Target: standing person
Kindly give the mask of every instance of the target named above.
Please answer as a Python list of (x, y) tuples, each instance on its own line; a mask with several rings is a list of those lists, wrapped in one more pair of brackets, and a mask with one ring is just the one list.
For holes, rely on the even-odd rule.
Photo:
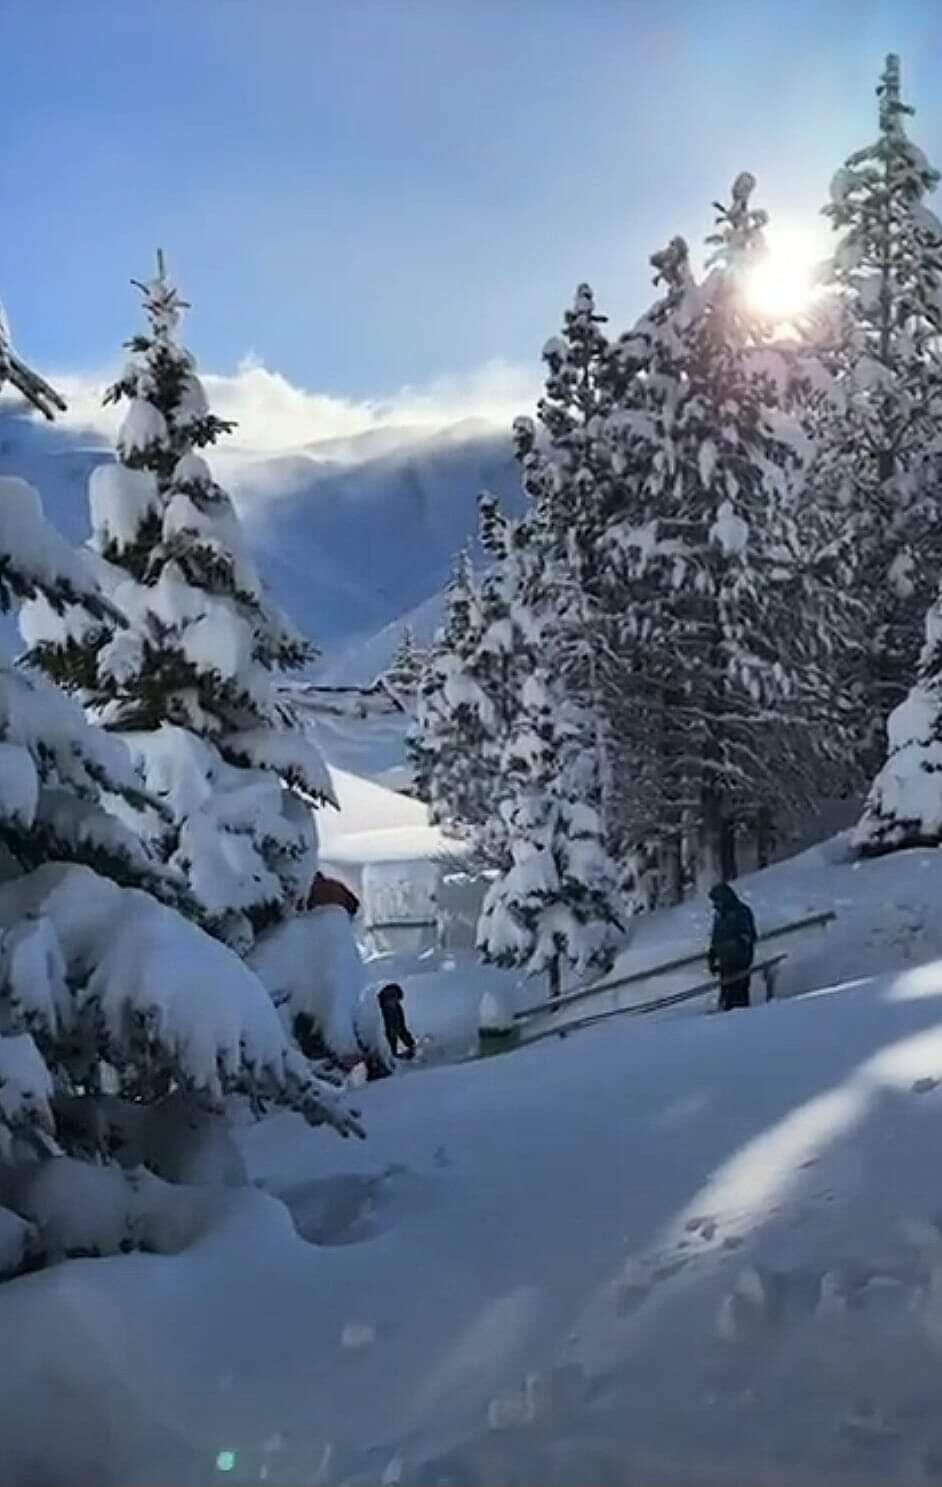
[(409, 1059), (413, 1057), (415, 1050), (415, 1039), (408, 1028), (404, 1017), (402, 988), (397, 983), (389, 983), (380, 990), (378, 998), (387, 1040), (394, 1058), (399, 1056), (398, 1044), (402, 1042), (404, 1050), (403, 1057)]
[(750, 969), (753, 962), (757, 932), (753, 912), (736, 894), (728, 884), (722, 883), (715, 886), (710, 892), (715, 914), (708, 958), (709, 970), (720, 977), (720, 992), (718, 1010), (725, 1011), (748, 1007), (750, 1003)]

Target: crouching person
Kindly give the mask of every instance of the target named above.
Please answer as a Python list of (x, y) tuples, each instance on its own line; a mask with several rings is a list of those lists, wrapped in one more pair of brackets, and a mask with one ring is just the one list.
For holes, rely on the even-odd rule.
[(377, 998), (381, 1013), (387, 1041), (393, 1058), (399, 1058), (399, 1043), (403, 1045), (402, 1058), (410, 1059), (415, 1055), (415, 1040), (406, 1023), (403, 1006), (403, 990), (397, 983), (389, 983), (380, 990)]

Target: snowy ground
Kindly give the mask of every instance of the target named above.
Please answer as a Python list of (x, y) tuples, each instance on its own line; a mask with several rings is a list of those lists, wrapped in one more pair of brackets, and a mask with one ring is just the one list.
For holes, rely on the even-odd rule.
[[(611, 1023), (500, 1058), (411, 1072), (358, 1092), (369, 1139), (352, 1145), (283, 1116), (241, 1129), (241, 1146), (258, 1187), (229, 1191), (196, 1223), (187, 1253), (74, 1262), (0, 1286), (0, 1332), (18, 1343), (0, 1353), (0, 1424), (6, 1484), (145, 1487), (231, 1482), (460, 1484), (661, 1487), (744, 1484), (926, 1483), (942, 1479), (942, 1201), (938, 1157), (942, 1094), (942, 962), (939, 941), (942, 855), (916, 852), (858, 869), (827, 862), (830, 851), (770, 872), (751, 888), (761, 916), (818, 908), (824, 894), (853, 900), (813, 954), (841, 982), (908, 965), (865, 982), (728, 1016)], [(680, 951), (685, 910), (646, 926), (632, 953)]]

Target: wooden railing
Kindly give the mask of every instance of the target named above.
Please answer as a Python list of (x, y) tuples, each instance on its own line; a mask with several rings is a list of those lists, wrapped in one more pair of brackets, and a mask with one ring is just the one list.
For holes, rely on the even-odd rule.
[[(569, 993), (523, 1008), (514, 1013), (515, 1020), (523, 1020), (537, 1013), (560, 1009), (607, 991), (614, 990), (701, 963), (706, 957), (706, 950), (701, 950), (674, 959), (628, 973), (619, 977), (589, 984)], [(789, 933), (819, 925), (823, 926), (836, 918), (834, 911), (824, 911), (785, 925), (779, 926), (758, 936), (758, 943), (763, 944)]]
[[(570, 1034), (615, 1016), (640, 1015), (665, 1009), (705, 995), (720, 988), (720, 978), (714, 977), (683, 990), (644, 1003), (614, 1008), (585, 1016), (559, 1026), (548, 1026), (530, 1037), (523, 1037), (512, 1046), (527, 1047), (534, 1043), (550, 1037), (564, 1038)], [(763, 973), (769, 986), (772, 971), (788, 957), (783, 953), (754, 964), (750, 969), (750, 974)]]

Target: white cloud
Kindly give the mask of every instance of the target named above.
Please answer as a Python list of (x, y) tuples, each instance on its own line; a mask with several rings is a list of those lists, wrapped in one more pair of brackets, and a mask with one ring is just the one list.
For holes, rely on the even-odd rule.
[[(234, 374), (201, 373), (212, 407), (220, 417), (237, 420), (238, 426), (228, 446), (267, 455), (329, 440), (346, 440), (371, 431), (403, 429), (406, 436), (426, 434), (472, 418), (508, 429), (513, 416), (532, 408), (538, 392), (538, 377), (531, 371), (497, 360), (469, 374), (442, 378), (423, 386), (407, 386), (385, 399), (356, 401), (298, 387), (281, 374), (271, 370), (253, 356), (247, 356)], [(59, 421), (66, 427), (91, 430), (112, 440), (122, 415), (120, 409), (102, 407), (101, 396), (113, 373), (50, 375), (50, 380), (68, 401), (68, 412)]]

